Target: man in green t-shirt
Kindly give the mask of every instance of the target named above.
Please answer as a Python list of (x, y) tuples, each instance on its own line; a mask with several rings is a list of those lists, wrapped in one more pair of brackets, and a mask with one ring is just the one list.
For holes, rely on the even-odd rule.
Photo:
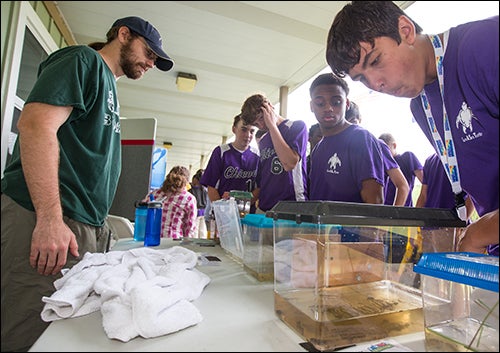
[(165, 72), (173, 67), (174, 61), (163, 51), (160, 33), (150, 23), (139, 17), (126, 17), (116, 21), (108, 32), (106, 42), (71, 46), (57, 50), (40, 64), (37, 80), (24, 105), (18, 124), (19, 133), (10, 162), (6, 167), (1, 182), (1, 245), (1, 351), (27, 351), (48, 326), (40, 317), (44, 304), (41, 297), (50, 297), (55, 290), (53, 282), (61, 276), (61, 268), (69, 268), (78, 262), (86, 252), (105, 252), (109, 241), (109, 230), (104, 223), (114, 198), (121, 169), (121, 154), (119, 108), (116, 80), (123, 76), (137, 81), (153, 66)]

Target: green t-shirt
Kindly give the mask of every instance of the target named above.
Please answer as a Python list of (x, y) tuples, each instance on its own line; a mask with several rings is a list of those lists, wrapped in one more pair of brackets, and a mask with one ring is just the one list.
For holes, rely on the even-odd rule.
[[(26, 102), (39, 102), (59, 106), (72, 106), (73, 110), (67, 121), (61, 126), (57, 134), (60, 149), (59, 183), (64, 215), (81, 222), (97, 226), (103, 225), (114, 198), (121, 169), (121, 155), (119, 105), (115, 77), (102, 58), (95, 50), (87, 46), (80, 45), (63, 48), (51, 54), (39, 67), (38, 78)], [(5, 170), (1, 185), (2, 191), (28, 210), (34, 210), (23, 174), (19, 151), (19, 140), (15, 144), (11, 161)]]

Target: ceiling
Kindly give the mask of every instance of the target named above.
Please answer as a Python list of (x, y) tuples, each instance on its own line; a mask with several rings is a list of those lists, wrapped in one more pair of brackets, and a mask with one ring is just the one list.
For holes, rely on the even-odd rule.
[[(264, 93), (274, 103), (279, 103), (280, 87), (287, 86), (290, 93), (326, 67), (325, 50), (327, 33), (335, 15), (347, 2), (342, 1), (67, 1), (57, 1), (57, 5), (79, 45), (97, 41), (105, 41), (105, 34), (116, 19), (128, 16), (139, 16), (151, 22), (159, 31), (162, 36), (164, 49), (175, 62), (173, 69), (166, 73), (155, 69), (150, 71), (141, 79), (136, 81), (123, 78), (118, 81), (118, 86), (121, 116), (131, 118), (157, 118), (156, 144), (162, 147), (164, 140), (173, 143), (167, 154), (167, 172), (175, 165), (184, 165), (194, 171), (205, 166), (214, 147), (233, 136), (231, 129), (233, 117), (238, 113), (244, 100), (249, 96), (258, 92)], [(178, 72), (196, 74), (198, 81), (193, 91), (189, 93), (177, 91), (176, 78)], [(395, 1), (402, 8), (408, 7), (414, 1)]]

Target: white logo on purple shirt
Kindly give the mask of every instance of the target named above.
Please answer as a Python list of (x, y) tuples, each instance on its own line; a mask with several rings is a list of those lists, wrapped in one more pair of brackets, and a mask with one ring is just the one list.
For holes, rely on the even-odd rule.
[(341, 166), (341, 161), (336, 152), (333, 156), (332, 155), (328, 161), (328, 167), (327, 172), (330, 173), (338, 174), (340, 172), (336, 171), (337, 166)]
[(468, 107), (467, 103), (463, 102), (460, 110), (456, 119), (456, 128), (458, 129), (461, 125), (464, 136), (460, 139), (464, 142), (473, 140), (482, 136), (484, 134), (481, 132), (473, 132), (472, 120), (477, 119), (470, 107)]
[(466, 102), (463, 102), (462, 105), (461, 110), (460, 110), (456, 119), (456, 127), (459, 128), (459, 124), (463, 125), (462, 126), (463, 134), (467, 134), (467, 129), (468, 131), (469, 129), (471, 134), (473, 132), (472, 121), (475, 116), (472, 112), (472, 110), (468, 107)]

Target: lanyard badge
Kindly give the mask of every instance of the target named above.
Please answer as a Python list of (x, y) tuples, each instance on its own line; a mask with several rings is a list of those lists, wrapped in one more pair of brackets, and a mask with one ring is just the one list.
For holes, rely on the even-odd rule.
[(459, 192), (461, 193), (455, 194), (455, 209), (459, 218), (464, 221), (468, 220), (467, 219), (467, 212), (465, 204), (465, 195), (466, 195), (464, 191)]
[[(443, 108), (443, 122), (444, 142), (439, 133), (430, 105), (430, 102), (424, 89), (420, 95), (423, 108), (426, 115), (428, 124), (434, 140), (435, 148), (440, 157), (442, 164), (445, 169), (453, 191), (455, 195), (455, 207), (458, 216), (462, 221), (467, 221), (467, 214), (465, 206), (465, 194), (461, 187), (460, 182), (458, 163), (452, 135), (444, 100), (444, 47), (438, 35), (429, 36), (435, 52), (436, 68), (442, 100)], [(445, 33), (444, 38), (447, 39), (447, 33)]]

